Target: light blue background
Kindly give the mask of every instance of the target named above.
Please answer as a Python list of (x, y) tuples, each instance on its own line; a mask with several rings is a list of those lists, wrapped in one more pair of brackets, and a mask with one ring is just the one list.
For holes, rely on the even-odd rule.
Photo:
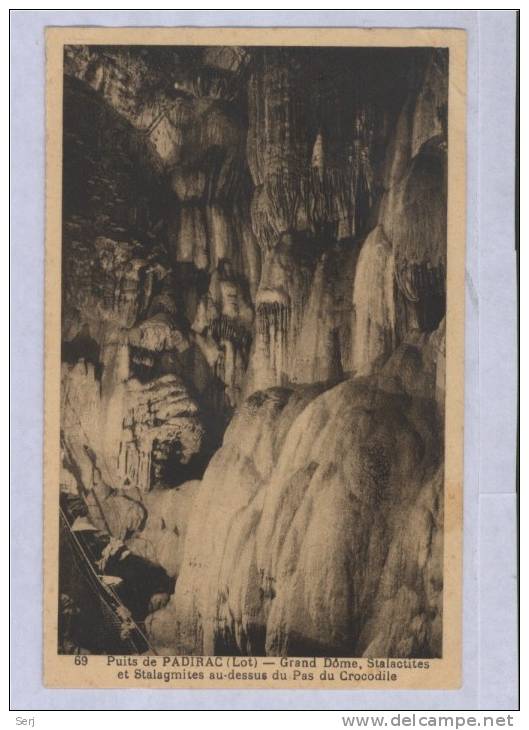
[[(514, 245), (514, 177), (516, 18), (514, 11), (275, 11), (16, 11), (11, 13), (11, 224), (11, 302), (12, 336), (11, 351), (12, 431), (11, 520), (12, 569), (11, 574), (11, 708), (16, 710), (77, 709), (313, 709), (358, 710), (517, 709), (516, 515), (515, 478), (516, 435), (516, 269)], [(45, 88), (44, 27), (52, 25), (167, 26), (319, 26), (450, 27), (468, 30), (468, 218), (466, 294), (464, 605), (464, 681), (459, 691), (356, 691), (48, 690), (42, 686), (42, 499), (44, 224), (44, 96)]]

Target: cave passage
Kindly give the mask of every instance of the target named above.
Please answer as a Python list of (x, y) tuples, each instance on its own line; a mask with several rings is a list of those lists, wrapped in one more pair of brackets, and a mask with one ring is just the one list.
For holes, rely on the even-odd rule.
[[(69, 45), (64, 48), (62, 242), (61, 495), (84, 503), (87, 529), (81, 540), (101, 542), (89, 565), (61, 571), (61, 651), (125, 652), (149, 645), (161, 653), (308, 654), (343, 656), (376, 651), (401, 656), (438, 656), (442, 645), (442, 570), (437, 562), (442, 545), (442, 481), (444, 405), (444, 320), (446, 308), (446, 230), (448, 51), (442, 48), (382, 48)], [(115, 592), (137, 626), (126, 631), (127, 615), (111, 619), (97, 607), (97, 627), (115, 622), (108, 633), (83, 620), (83, 585), (112, 540), (120, 547), (107, 567), (119, 585)], [(64, 566), (74, 550), (68, 531), (76, 520), (69, 516), (61, 544)], [(409, 519), (415, 544), (401, 529)], [(104, 593), (103, 570), (95, 582)]]

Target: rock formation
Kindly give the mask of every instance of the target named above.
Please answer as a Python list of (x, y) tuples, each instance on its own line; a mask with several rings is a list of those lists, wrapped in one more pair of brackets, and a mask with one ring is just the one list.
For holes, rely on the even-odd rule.
[(442, 648), (442, 607), (444, 359), (446, 253), (447, 57), (445, 50), (313, 48), (77, 47), (65, 48), (61, 441), (63, 453), (62, 490), (82, 495), (94, 524), (123, 542), (136, 555), (161, 567), (177, 583), (169, 602), (146, 618), (148, 638), (160, 653), (213, 654), (439, 656)]

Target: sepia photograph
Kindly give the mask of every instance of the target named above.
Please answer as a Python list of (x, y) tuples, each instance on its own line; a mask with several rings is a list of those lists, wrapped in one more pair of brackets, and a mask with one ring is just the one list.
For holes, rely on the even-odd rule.
[[(57, 223), (48, 239), (48, 379), (47, 401), (55, 426), (47, 431), (48, 478), (46, 500), (51, 550), (46, 553), (50, 623), (48, 651), (86, 666), (92, 655), (107, 657), (105, 666), (139, 666), (137, 657), (172, 657), (163, 667), (201, 666), (198, 657), (231, 657), (229, 666), (253, 668), (243, 679), (258, 680), (260, 670), (305, 668), (287, 679), (316, 680), (309, 668), (335, 666), (339, 680), (389, 681), (391, 668), (426, 673), (439, 659), (451, 662), (441, 681), (458, 682), (462, 455), (464, 192), (462, 145), (464, 121), (451, 125), (453, 61), (450, 38), (418, 31), (395, 45), (361, 35), (361, 43), (310, 44), (262, 37), (261, 43), (189, 42), (108, 39), (77, 29), (57, 46), (47, 85), (56, 89), (47, 115), (57, 133), (52, 153), (56, 195), (48, 199)], [(141, 679), (169, 681), (154, 671)]]
[(9, 314), (8, 432), (3, 440), (10, 483), (5, 495), (9, 687), (12, 726), (83, 730), (95, 710), (102, 730), (126, 712), (127, 730), (151, 720), (157, 724), (190, 719), (197, 730), (215, 723), (219, 730), (265, 730), (269, 711), (278, 730), (299, 719), (304, 730), (368, 727), (515, 727), (523, 690), (520, 684), (520, 563), (525, 533), (520, 528), (524, 448), (520, 449), (520, 301), (524, 294), (520, 249), (520, 12), (516, 9), (34, 9), (10, 9), (8, 61), (3, 67), (9, 92), (9, 193), (4, 293)]

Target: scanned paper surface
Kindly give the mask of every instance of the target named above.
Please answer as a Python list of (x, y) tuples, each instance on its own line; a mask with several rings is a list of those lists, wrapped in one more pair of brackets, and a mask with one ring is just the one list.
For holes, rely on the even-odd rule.
[(47, 184), (44, 683), (51, 687), (342, 688), (448, 688), (460, 686), (464, 333), (466, 38), (463, 31), (416, 29), (128, 29), (52, 28), (47, 31)]

